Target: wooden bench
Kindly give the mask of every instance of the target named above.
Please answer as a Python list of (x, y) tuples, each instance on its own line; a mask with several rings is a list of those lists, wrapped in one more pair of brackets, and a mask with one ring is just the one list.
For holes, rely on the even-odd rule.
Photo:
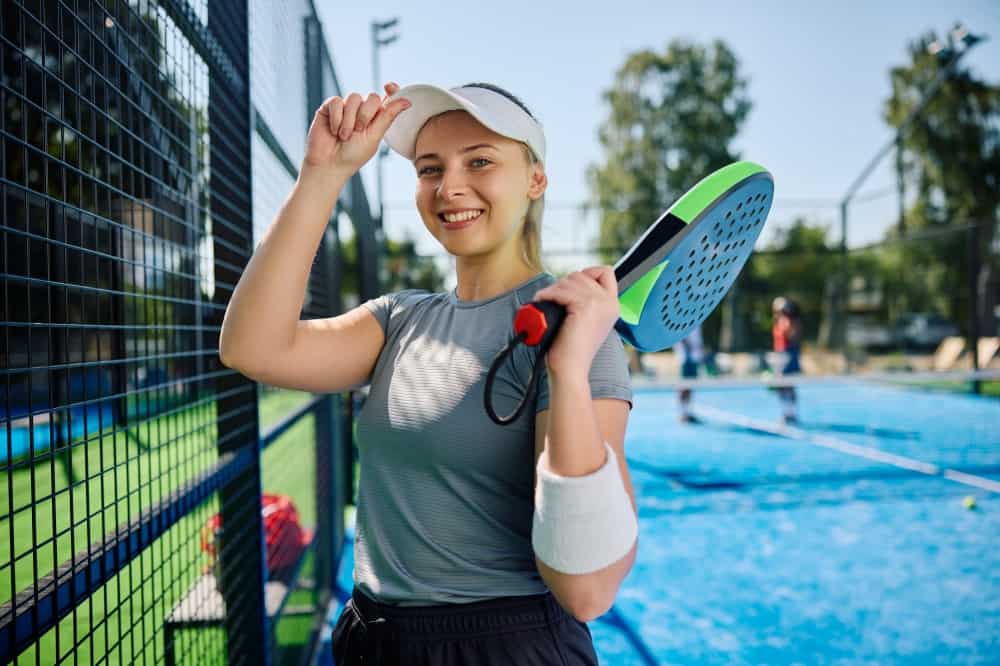
[(944, 339), (939, 345), (933, 356), (933, 369), (936, 371), (944, 371), (952, 369), (964, 352), (966, 346), (966, 342), (965, 338), (958, 336), (951, 336)]
[[(225, 605), (213, 573), (207, 573), (198, 578), (172, 610), (164, 621), (165, 666), (175, 666), (175, 632), (182, 629), (221, 627), (225, 616)], [(297, 589), (314, 589), (313, 581), (307, 579), (299, 580), (300, 571), (306, 556), (315, 546), (315, 528), (309, 530), (310, 538), (294, 564), (283, 569), (265, 583), (265, 605), (268, 618), (272, 620), (280, 616), (314, 615), (317, 611), (313, 606), (285, 608), (291, 593)]]
[(978, 339), (978, 365), (980, 368), (987, 367), (1000, 350), (1000, 337), (983, 337)]

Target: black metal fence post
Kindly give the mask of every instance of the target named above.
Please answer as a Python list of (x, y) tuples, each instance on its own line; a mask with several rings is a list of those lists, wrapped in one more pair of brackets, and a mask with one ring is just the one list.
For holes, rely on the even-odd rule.
[[(972, 371), (979, 371), (978, 349), (980, 336), (979, 327), (979, 304), (978, 281), (980, 268), (979, 227), (980, 222), (976, 220), (970, 225), (967, 234), (969, 285), (969, 346), (972, 358)], [(973, 393), (980, 394), (982, 390), (979, 378), (973, 380), (972, 387)]]
[[(223, 485), (218, 491), (222, 529), (217, 581), (224, 605), (227, 653), (231, 663), (237, 654), (242, 664), (271, 664), (271, 642), (265, 599), (267, 572), (261, 508), (261, 469), (257, 391), (254, 383), (235, 372), (221, 374), (217, 381), (217, 434), (219, 456), (249, 448), (253, 453), (246, 469)], [(214, 215), (228, 220), (214, 229), (215, 284), (235, 285), (253, 250), (251, 178), (251, 141), (254, 130), (249, 81), (248, 0), (208, 3), (208, 26), (220, 28), (219, 42), (244, 84), (239, 94), (213, 71), (209, 83), (209, 122), (212, 172), (211, 207)], [(216, 288), (215, 297), (223, 312), (232, 290)], [(221, 328), (219, 309), (212, 329)]]
[(320, 603), (324, 608), (335, 594), (337, 572), (340, 561), (340, 552), (344, 537), (344, 527), (343, 506), (340, 502), (340, 468), (341, 460), (338, 456), (340, 438), (340, 395), (333, 394), (325, 397), (315, 411), (317, 456), (316, 460), (317, 526), (317, 570), (316, 583), (320, 593)]

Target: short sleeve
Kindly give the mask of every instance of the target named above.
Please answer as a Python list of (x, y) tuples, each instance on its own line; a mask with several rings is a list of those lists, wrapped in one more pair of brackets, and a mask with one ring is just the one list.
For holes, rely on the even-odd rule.
[(364, 302), (362, 306), (369, 310), (378, 321), (382, 328), (387, 340), (398, 331), (402, 322), (415, 306), (428, 297), (430, 293), (423, 290), (410, 289), (397, 292), (388, 293)]
[[(589, 382), (592, 398), (616, 398), (628, 402), (631, 410), (633, 397), (627, 356), (622, 341), (613, 328), (593, 359), (589, 375)], [(541, 376), (539, 380), (537, 400), (535, 408), (536, 413), (549, 408), (549, 390), (547, 372), (543, 367)]]
[[(384, 338), (384, 344), (372, 373), (376, 373), (382, 364), (387, 352), (396, 349), (399, 338), (406, 329), (407, 322), (419, 304), (427, 298), (430, 293), (422, 290), (405, 290), (397, 292), (391, 292), (363, 302), (362, 306), (374, 316), (383, 330)], [(373, 377), (369, 376), (365, 383), (370, 383)]]
[(388, 333), (388, 326), (395, 301), (395, 294), (389, 293), (364, 302), (362, 306), (369, 310), (375, 317), (382, 328), (384, 333)]

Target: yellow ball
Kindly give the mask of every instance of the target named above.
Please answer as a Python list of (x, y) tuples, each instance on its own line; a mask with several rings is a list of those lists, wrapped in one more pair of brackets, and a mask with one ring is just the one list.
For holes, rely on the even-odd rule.
[(971, 510), (975, 509), (977, 505), (975, 497), (970, 495), (971, 496), (966, 496), (963, 500), (963, 505), (966, 509)]

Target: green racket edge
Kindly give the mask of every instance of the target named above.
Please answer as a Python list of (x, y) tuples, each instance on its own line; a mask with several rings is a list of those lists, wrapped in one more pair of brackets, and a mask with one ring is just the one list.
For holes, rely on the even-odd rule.
[[(688, 225), (695, 221), (708, 209), (746, 179), (761, 174), (768, 174), (767, 170), (761, 165), (748, 161), (738, 161), (721, 168), (705, 177), (686, 192), (668, 209), (667, 214), (672, 214)], [(670, 260), (664, 260), (646, 273), (630, 287), (619, 295), (620, 320), (635, 326), (639, 321), (649, 295), (659, 276), (668, 264)]]

